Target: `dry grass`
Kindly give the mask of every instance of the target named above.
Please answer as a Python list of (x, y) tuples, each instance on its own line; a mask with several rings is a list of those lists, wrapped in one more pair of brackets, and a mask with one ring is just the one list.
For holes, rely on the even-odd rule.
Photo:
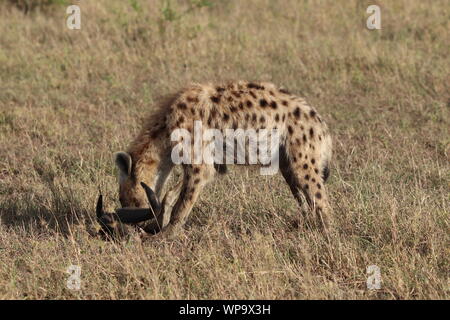
[[(53, 10), (32, 11), (25, 15), (9, 2), (0, 2), (0, 273), (0, 299), (218, 298), (349, 299), (449, 299), (449, 250), (450, 124), (448, 72), (449, 20), (448, 1), (438, 0), (429, 3), (419, 0), (377, 1), (312, 1), (284, 0), (280, 7), (270, 0), (232, 1), (213, 1), (213, 6), (188, 10), (188, 1), (172, 1), (171, 12), (162, 1), (95, 1), (79, 1), (82, 12), (82, 30), (73, 32), (65, 27), (65, 7), (57, 5)], [(202, 82), (216, 79), (270, 80), (306, 97), (328, 121), (335, 140), (335, 154), (329, 186), (339, 233), (329, 241), (298, 223), (298, 207), (281, 177), (260, 177), (255, 170), (233, 168), (230, 174), (210, 186), (195, 207), (185, 231), (177, 240), (141, 244), (135, 240), (114, 244), (90, 236), (94, 206), (99, 186), (107, 194), (110, 207), (118, 206), (115, 172), (111, 153), (127, 147), (156, 98), (192, 81)], [(366, 6), (377, 2), (382, 8), (382, 31), (370, 31), (365, 28)], [(66, 269), (71, 263), (82, 266), (82, 291), (66, 289)], [(382, 268), (382, 290), (370, 291), (366, 288), (366, 266), (374, 264)], [(187, 12), (178, 19), (171, 19), (173, 13)]]

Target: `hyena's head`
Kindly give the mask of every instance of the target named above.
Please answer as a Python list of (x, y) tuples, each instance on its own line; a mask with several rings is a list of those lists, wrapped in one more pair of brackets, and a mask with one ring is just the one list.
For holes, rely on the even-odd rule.
[[(102, 195), (99, 196), (96, 207), (96, 213), (97, 221), (100, 225), (99, 235), (106, 239), (120, 239), (130, 234), (131, 229), (130, 225), (141, 223), (153, 219), (149, 224), (148, 228), (156, 233), (156, 232), (160, 230), (160, 226), (166, 225), (164, 218), (164, 215), (160, 215), (162, 207), (152, 189), (142, 182), (140, 186), (144, 191), (148, 204), (147, 208), (122, 208), (118, 209), (114, 212), (106, 212), (103, 208), (103, 199)], [(161, 216), (158, 220), (153, 218), (156, 216)]]
[(136, 174), (135, 165), (133, 165), (133, 161), (131, 155), (125, 152), (121, 151), (115, 154), (115, 162), (119, 170), (119, 199), (122, 207), (131, 207), (142, 208), (147, 206), (146, 201), (146, 195), (143, 188), (141, 187), (139, 179)]

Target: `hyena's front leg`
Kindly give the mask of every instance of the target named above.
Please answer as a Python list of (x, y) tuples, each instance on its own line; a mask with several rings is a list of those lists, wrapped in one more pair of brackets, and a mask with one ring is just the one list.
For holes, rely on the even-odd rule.
[(170, 220), (170, 224), (162, 231), (170, 237), (177, 234), (185, 223), (195, 203), (203, 188), (213, 179), (215, 172), (214, 165), (200, 164), (202, 165), (184, 165), (184, 174), (183, 183), (179, 197), (173, 208)]

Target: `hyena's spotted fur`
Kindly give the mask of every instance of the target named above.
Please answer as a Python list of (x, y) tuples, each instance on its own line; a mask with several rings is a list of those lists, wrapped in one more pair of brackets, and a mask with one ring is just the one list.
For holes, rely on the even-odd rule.
[[(301, 192), (305, 196), (318, 221), (325, 227), (330, 223), (328, 198), (324, 184), (328, 176), (332, 149), (331, 139), (326, 125), (315, 109), (307, 104), (305, 100), (269, 83), (256, 83), (240, 81), (221, 85), (203, 84), (195, 84), (170, 97), (160, 105), (158, 110), (148, 119), (139, 135), (131, 144), (127, 153), (119, 153), (116, 158), (116, 162), (121, 172), (120, 185), (120, 201), (123, 206), (147, 207), (146, 197), (139, 183), (144, 181), (159, 195), (174, 165), (171, 159), (171, 151), (173, 144), (170, 140), (170, 133), (179, 128), (187, 129), (193, 135), (194, 120), (202, 121), (203, 129), (213, 128), (223, 130), (228, 128), (239, 129), (278, 129), (280, 133), (280, 170), (297, 201), (301, 204)], [(225, 165), (210, 165), (206, 164), (192, 165), (184, 164), (183, 169), (184, 173), (182, 181), (168, 193), (174, 200), (170, 223), (164, 231), (175, 231), (184, 224), (201, 191), (217, 172), (224, 172)]]

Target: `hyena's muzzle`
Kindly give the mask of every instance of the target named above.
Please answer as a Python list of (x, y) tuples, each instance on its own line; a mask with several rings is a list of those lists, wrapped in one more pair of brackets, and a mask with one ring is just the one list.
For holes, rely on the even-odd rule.
[(142, 182), (141, 185), (144, 189), (149, 203), (149, 208), (121, 208), (112, 213), (105, 212), (103, 208), (103, 199), (102, 195), (99, 196), (96, 207), (96, 212), (97, 220), (101, 227), (100, 235), (106, 238), (115, 238), (125, 236), (128, 232), (127, 225), (145, 225), (144, 230), (149, 233), (155, 234), (161, 231), (169, 223), (171, 207), (165, 206), (166, 200), (166, 196), (161, 204), (154, 191), (149, 186)]

